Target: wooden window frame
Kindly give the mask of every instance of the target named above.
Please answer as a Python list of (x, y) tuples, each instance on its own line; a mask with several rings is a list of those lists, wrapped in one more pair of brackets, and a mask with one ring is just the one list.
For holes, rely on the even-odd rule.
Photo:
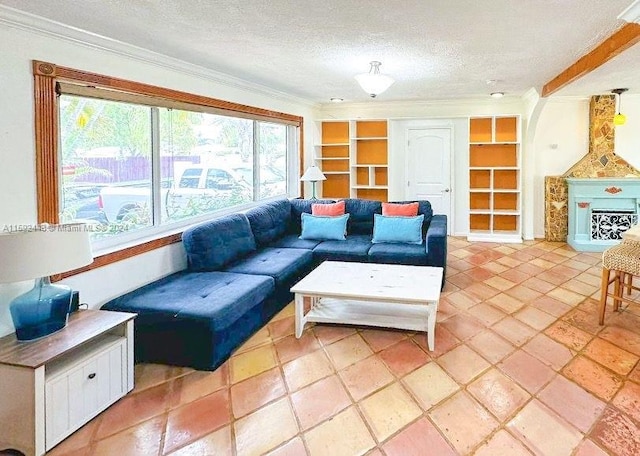
[[(56, 85), (59, 81), (113, 90), (138, 95), (157, 97), (181, 103), (185, 103), (223, 110), (230, 115), (251, 115), (295, 125), (299, 128), (299, 139), (300, 173), (303, 166), (303, 117), (217, 99), (161, 87), (60, 66), (51, 63), (33, 60), (35, 125), (36, 176), (37, 192), (37, 223), (59, 223), (60, 204), (59, 193), (60, 188), (59, 143), (59, 124)], [(181, 241), (182, 231), (140, 243), (98, 256), (94, 260), (91, 265), (58, 275), (57, 280), (100, 267)]]

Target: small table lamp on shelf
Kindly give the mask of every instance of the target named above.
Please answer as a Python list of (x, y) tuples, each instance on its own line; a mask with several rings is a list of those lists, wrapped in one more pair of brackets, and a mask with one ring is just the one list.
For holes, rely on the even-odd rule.
[(321, 181), (326, 180), (326, 177), (320, 170), (317, 166), (314, 165), (307, 168), (307, 169), (300, 179), (303, 182), (312, 182), (312, 199), (316, 199), (316, 185), (317, 181)]
[(86, 266), (93, 261), (89, 238), (89, 229), (83, 224), (48, 225), (44, 224), (21, 231), (16, 231), (0, 234), (0, 283), (9, 283), (37, 279), (32, 289), (14, 299), (9, 306), (18, 341), (25, 341), (41, 338), (61, 329), (66, 325), (72, 294), (71, 287), (59, 284), (51, 284), (49, 276)]

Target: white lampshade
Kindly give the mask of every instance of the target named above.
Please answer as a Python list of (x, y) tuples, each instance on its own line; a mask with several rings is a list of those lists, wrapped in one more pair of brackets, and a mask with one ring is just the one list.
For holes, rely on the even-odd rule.
[(307, 181), (314, 182), (319, 181), (326, 180), (326, 177), (320, 170), (317, 166), (314, 165), (307, 168), (307, 169), (300, 179), (302, 181)]
[(382, 62), (372, 61), (370, 64), (370, 72), (361, 74), (355, 76), (356, 81), (358, 82), (364, 91), (368, 93), (371, 97), (375, 97), (379, 94), (387, 90), (395, 81), (389, 76), (381, 74), (379, 68)]
[(19, 231), (8, 232), (0, 234), (0, 283), (8, 283), (50, 276), (88, 265), (93, 261), (89, 237), (89, 230), (85, 224), (44, 225), (35, 226)]

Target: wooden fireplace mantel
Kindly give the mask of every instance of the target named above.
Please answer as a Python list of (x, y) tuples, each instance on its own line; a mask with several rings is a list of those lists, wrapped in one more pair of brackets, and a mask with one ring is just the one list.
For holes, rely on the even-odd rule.
[[(631, 225), (637, 223), (640, 212), (640, 178), (636, 177), (626, 178), (567, 178), (568, 190), (568, 216), (569, 226), (567, 238), (568, 244), (578, 251), (603, 251), (607, 248), (620, 242), (621, 234)], [(606, 226), (599, 225), (600, 221)]]

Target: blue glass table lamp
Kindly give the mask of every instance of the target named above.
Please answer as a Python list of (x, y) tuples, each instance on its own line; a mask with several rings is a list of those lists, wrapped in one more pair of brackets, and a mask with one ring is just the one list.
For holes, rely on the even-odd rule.
[(36, 279), (32, 289), (14, 299), (9, 306), (18, 341), (26, 341), (41, 338), (61, 329), (66, 325), (72, 294), (71, 288), (61, 284), (51, 284), (49, 276), (88, 265), (93, 261), (89, 238), (89, 231), (85, 224), (45, 225), (32, 226), (25, 230), (0, 233), (0, 283), (9, 283)]

